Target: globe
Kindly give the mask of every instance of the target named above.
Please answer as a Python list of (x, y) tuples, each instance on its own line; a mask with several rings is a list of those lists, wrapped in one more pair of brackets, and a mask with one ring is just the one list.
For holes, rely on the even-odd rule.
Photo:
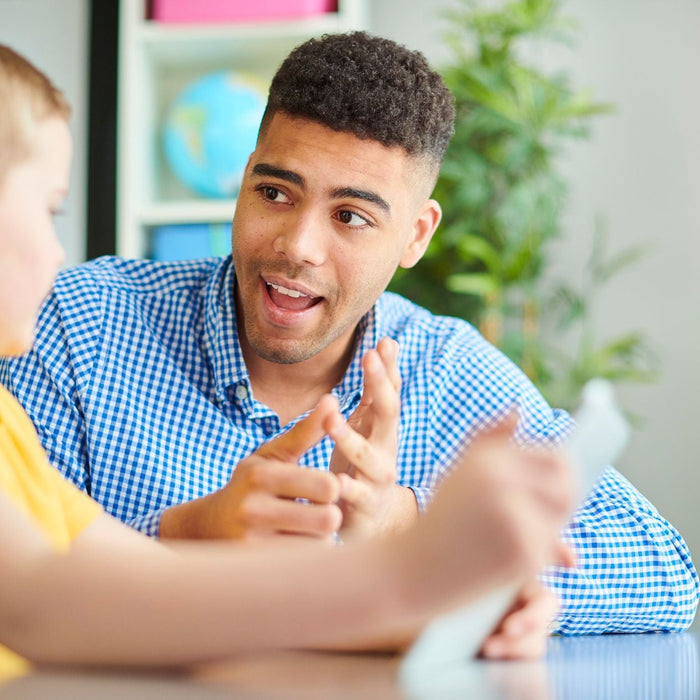
[(176, 98), (168, 110), (163, 127), (163, 143), (165, 156), (169, 166), (180, 181), (200, 195), (216, 198), (235, 197), (238, 192), (248, 157), (254, 149), (259, 126), (265, 105), (265, 94), (252, 77), (233, 72), (223, 71), (207, 75), (185, 88)]

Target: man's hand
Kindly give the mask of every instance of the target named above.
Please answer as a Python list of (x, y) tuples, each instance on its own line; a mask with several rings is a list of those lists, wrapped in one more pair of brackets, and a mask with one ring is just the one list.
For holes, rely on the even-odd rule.
[(327, 472), (299, 467), (297, 459), (325, 435), (324, 422), (334, 417), (342, 421), (335, 400), (329, 396), (325, 396), (314, 411), (287, 432), (265, 444), (238, 464), (228, 484), (222, 489), (202, 498), (172, 507), (163, 513), (159, 534), (161, 538), (239, 539), (244, 540), (267, 538), (277, 535), (301, 535), (319, 538), (328, 538), (339, 528), (342, 517), (339, 507), (335, 504), (340, 494), (340, 482), (336, 476)]
[(397, 484), (398, 423), (400, 415), (400, 394), (401, 380), (397, 365), (398, 344), (390, 338), (382, 338), (375, 350), (370, 350), (363, 358), (364, 385), (361, 403), (345, 424), (339, 416), (330, 416), (324, 425), (336, 444), (330, 465), (331, 472), (338, 474), (341, 485), (341, 499), (339, 503), (343, 514), (342, 533), (344, 537), (357, 536), (373, 536), (403, 529), (416, 520), (418, 512), (416, 501), (412, 491)]
[[(535, 659), (544, 655), (546, 648), (546, 639), (550, 624), (558, 610), (559, 604), (555, 595), (535, 580), (522, 588), (513, 604), (494, 631), (484, 643), (480, 651), (480, 656), (490, 659)], [(569, 559), (565, 564), (573, 566), (573, 560)]]

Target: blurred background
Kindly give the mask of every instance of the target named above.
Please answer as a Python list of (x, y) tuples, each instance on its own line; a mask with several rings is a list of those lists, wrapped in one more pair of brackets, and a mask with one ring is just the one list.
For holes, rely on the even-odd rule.
[[(617, 0), (613, 2), (563, 0), (562, 12), (577, 21), (572, 43), (544, 50), (532, 58), (545, 70), (566, 72), (575, 87), (589, 88), (596, 101), (613, 104), (615, 111), (593, 119), (589, 137), (567, 143), (556, 163), (568, 189), (560, 237), (551, 248), (550, 277), (579, 280), (591, 249), (597, 219), (605, 222), (610, 250), (619, 250), (642, 243), (646, 254), (611, 279), (595, 307), (595, 334), (602, 339), (632, 329), (641, 331), (659, 359), (659, 374), (655, 382), (621, 386), (620, 398), (641, 420), (619, 468), (683, 534), (696, 560), (700, 555), (700, 521), (696, 496), (700, 491), (700, 401), (696, 393), (700, 387), (700, 161), (700, 89), (696, 72), (700, 62), (700, 4), (694, 0)], [(43, 68), (66, 93), (74, 108), (72, 127), (76, 143), (71, 192), (58, 227), (72, 265), (114, 247), (114, 193), (109, 189), (115, 181), (114, 164), (114, 135), (104, 129), (115, 124), (116, 80), (105, 52), (116, 47), (116, 12), (86, 0), (0, 0), (0, 41), (10, 44)], [(458, 2), (414, 0), (372, 0), (353, 18), (369, 30), (423, 51), (437, 69), (453, 60), (443, 38), (446, 26), (440, 12)], [(113, 118), (96, 118), (101, 109)]]

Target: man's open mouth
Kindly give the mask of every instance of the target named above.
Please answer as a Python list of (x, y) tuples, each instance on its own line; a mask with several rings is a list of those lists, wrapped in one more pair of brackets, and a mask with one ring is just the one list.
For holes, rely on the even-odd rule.
[(265, 283), (267, 292), (272, 302), (277, 306), (283, 309), (293, 311), (304, 311), (318, 304), (323, 298), (308, 295), (298, 290), (289, 288), (278, 284), (266, 281)]

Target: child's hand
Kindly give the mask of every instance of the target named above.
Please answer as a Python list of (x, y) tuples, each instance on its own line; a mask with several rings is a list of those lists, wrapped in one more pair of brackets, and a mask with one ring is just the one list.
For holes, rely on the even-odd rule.
[[(454, 469), (438, 490), (433, 502), (417, 527), (410, 531), (404, 556), (413, 584), (409, 592), (412, 602), (419, 605), (438, 599), (443, 600), (446, 608), (467, 603), (502, 586), (531, 580), (546, 564), (571, 562), (571, 553), (563, 548), (557, 537), (572, 509), (574, 492), (572, 470), (559, 451), (524, 450), (512, 444), (509, 439), (515, 426), (512, 420), (478, 436), (469, 448), (457, 458)], [(541, 647), (531, 640), (533, 636), (544, 638), (551, 608), (542, 595), (525, 592), (519, 611), (512, 610), (483, 652), (491, 656), (508, 656), (510, 648), (519, 655)], [(507, 644), (504, 637), (522, 624), (523, 644)]]

